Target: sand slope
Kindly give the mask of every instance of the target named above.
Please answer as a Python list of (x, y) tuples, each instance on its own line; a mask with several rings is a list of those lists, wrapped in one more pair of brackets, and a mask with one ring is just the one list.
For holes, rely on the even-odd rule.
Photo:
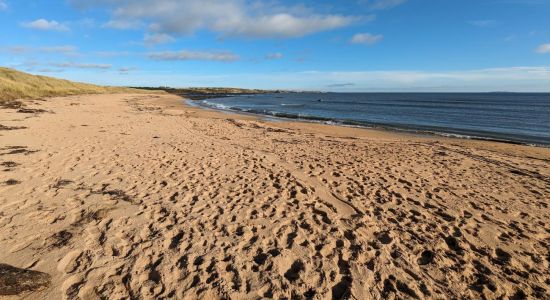
[(17, 107), (21, 104), (17, 99), (35, 99), (43, 97), (64, 96), (86, 94), (115, 93), (136, 93), (145, 92), (136, 89), (120, 87), (108, 87), (76, 82), (44, 76), (33, 75), (8, 68), (0, 67), (0, 107)]
[(0, 263), (45, 273), (52, 277), (46, 288), (43, 283), (10, 298), (47, 299), (126, 299), (130, 298), (229, 299), (339, 299), (422, 298), (431, 299), (464, 298), (549, 298), (550, 289), (550, 208), (550, 150), (546, 149), (451, 140), (424, 139), (318, 125), (274, 123), (180, 106), (176, 96), (127, 95), (57, 97), (30, 106), (47, 111), (39, 114), (22, 114), (10, 109), (0, 110), (0, 125), (25, 129), (0, 130)]

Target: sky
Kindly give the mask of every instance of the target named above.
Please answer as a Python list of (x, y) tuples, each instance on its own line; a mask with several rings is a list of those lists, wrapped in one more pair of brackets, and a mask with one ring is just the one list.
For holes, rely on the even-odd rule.
[(271, 89), (311, 90), (343, 92), (480, 92), (495, 91), (550, 92), (550, 0), (340, 0), (336, 1), (312, 0), (294, 1), (276, 0), (0, 0), (0, 65), (36, 74), (106, 85), (187, 87), (192, 86), (216, 86)]

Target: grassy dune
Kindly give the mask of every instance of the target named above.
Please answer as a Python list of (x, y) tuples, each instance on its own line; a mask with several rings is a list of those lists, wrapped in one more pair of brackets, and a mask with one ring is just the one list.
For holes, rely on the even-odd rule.
[(65, 96), (69, 95), (84, 94), (112, 93), (125, 92), (134, 92), (139, 91), (135, 89), (116, 87), (107, 87), (75, 82), (43, 76), (32, 75), (7, 68), (0, 67), (0, 106), (18, 107), (23, 104), (17, 99), (34, 99), (44, 97)]

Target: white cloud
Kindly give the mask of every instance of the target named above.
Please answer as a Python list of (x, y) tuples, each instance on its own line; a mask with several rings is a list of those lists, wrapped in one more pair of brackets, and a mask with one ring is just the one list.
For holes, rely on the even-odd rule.
[(265, 59), (270, 60), (276, 60), (281, 59), (285, 56), (281, 53), (277, 52), (278, 53), (271, 53), (266, 55), (265, 58)]
[(118, 72), (121, 74), (127, 74), (132, 71), (138, 70), (138, 68), (136, 67), (122, 67), (118, 69)]
[(175, 41), (175, 38), (168, 34), (164, 33), (157, 33), (151, 34), (147, 33), (144, 38), (144, 42), (146, 45), (153, 46), (153, 45), (169, 43)]
[(78, 55), (78, 47), (71, 45), (62, 45), (58, 46), (45, 46), (41, 47), (21, 46), (13, 46), (2, 48), (0, 50), (9, 52), (13, 54), (19, 54), (32, 53), (30, 54), (39, 53), (48, 53), (68, 55)]
[(271, 37), (284, 38), (291, 38), (300, 37), (322, 31), (343, 27), (349, 25), (353, 20), (352, 18), (335, 15), (326, 15), (324, 16), (316, 15), (305, 17), (297, 17), (290, 14), (283, 13), (272, 15), (262, 16), (251, 19), (243, 19), (237, 24), (232, 20), (218, 21), (218, 24), (215, 24), (216, 30), (223, 32), (227, 35), (242, 36), (260, 38), (267, 38)]
[(117, 20), (111, 20), (105, 23), (102, 27), (107, 28), (122, 30), (134, 29), (138, 29), (143, 26), (142, 22), (134, 20), (128, 20), (121, 19)]
[(366, 22), (372, 22), (374, 21), (379, 17), (375, 14), (370, 14), (368, 15), (367, 15), (361, 18), (361, 21)]
[(41, 30), (62, 31), (69, 31), (69, 28), (65, 25), (58, 22), (54, 20), (49, 21), (45, 19), (37, 19), (37, 20), (30, 22), (22, 23), (23, 27), (32, 29)]
[(380, 10), (389, 9), (400, 5), (406, 2), (408, 0), (383, 0), (367, 1), (363, 0), (362, 2), (368, 2), (371, 9)]
[(22, 54), (29, 51), (31, 48), (24, 46), (12, 46), (8, 47), (2, 48), (2, 51), (7, 51), (13, 54)]
[(101, 6), (105, 5), (111, 8), (112, 20), (106, 24), (115, 25), (137, 24), (142, 23), (146, 25), (151, 34), (168, 34), (172, 36), (177, 36), (190, 34), (198, 30), (205, 29), (215, 32), (223, 36), (238, 36), (254, 38), (288, 38), (299, 37), (323, 31), (346, 27), (360, 18), (335, 14), (318, 14), (303, 8), (285, 7), (269, 5), (264, 1), (222, 0), (97, 0), (71, 0), (73, 4), (80, 7)]
[[(36, 72), (41, 73), (60, 73), (65, 71), (62, 69), (58, 69), (44, 68), (40, 68), (36, 70)], [(34, 71), (34, 69), (31, 69), (27, 71)]]
[(184, 51), (169, 51), (149, 53), (148, 56), (150, 59), (157, 60), (175, 61), (182, 60), (199, 60), (216, 61), (229, 62), (238, 60), (240, 57), (230, 52), (209, 52), (189, 51)]
[(105, 64), (87, 63), (83, 63), (65, 62), (62, 62), (58, 63), (51, 63), (50, 65), (55, 67), (62, 68), (70, 68), (89, 69), (110, 69), (112, 66), (109, 64)]
[(7, 10), (8, 6), (6, 2), (1, 0), (0, 1), (0, 11), (2, 11)]
[(37, 48), (43, 52), (54, 53), (75, 54), (78, 50), (79, 49), (75, 46), (69, 45), (64, 45), (60, 46), (50, 46)]
[(351, 43), (356, 44), (366, 44), (370, 45), (375, 44), (383, 40), (383, 35), (379, 34), (378, 35), (374, 35), (369, 33), (357, 33), (352, 37), (351, 42)]
[(550, 53), (550, 43), (546, 44), (543, 44), (536, 48), (538, 49), (534, 50), (538, 53), (543, 54)]
[(335, 83), (331, 84), (327, 84), (326, 87), (329, 88), (338, 89), (354, 87), (356, 85), (353, 83)]

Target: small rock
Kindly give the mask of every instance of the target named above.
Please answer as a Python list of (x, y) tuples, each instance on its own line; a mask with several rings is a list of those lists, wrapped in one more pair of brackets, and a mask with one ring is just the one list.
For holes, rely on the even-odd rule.
[(0, 295), (4, 296), (11, 295), (18, 295), (25, 292), (34, 291), (48, 287), (51, 282), (51, 276), (48, 274), (36, 271), (14, 267), (6, 264), (0, 264)]

